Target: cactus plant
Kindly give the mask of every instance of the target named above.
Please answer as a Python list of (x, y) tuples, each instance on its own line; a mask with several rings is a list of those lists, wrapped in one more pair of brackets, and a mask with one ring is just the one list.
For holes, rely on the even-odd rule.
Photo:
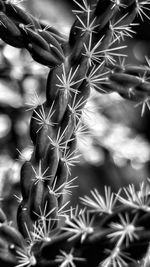
[(46, 87), (46, 101), (34, 107), (30, 123), (30, 135), (34, 148), (31, 159), (23, 164), (20, 173), (20, 183), (22, 197), (18, 208), (17, 217), (18, 229), (14, 228), (7, 220), (5, 214), (0, 209), (0, 266), (16, 267), (47, 266), (74, 267), (87, 266), (98, 267), (116, 267), (129, 266), (134, 263), (140, 266), (147, 266), (149, 257), (150, 228), (149, 224), (150, 212), (149, 180), (140, 184), (139, 191), (132, 185), (124, 189), (125, 197), (112, 193), (110, 187), (105, 187), (105, 197), (101, 196), (97, 189), (91, 191), (90, 195), (80, 198), (85, 208), (81, 209), (77, 207), (67, 212), (63, 211), (67, 204), (64, 195), (72, 189), (75, 178), (70, 180), (71, 167), (79, 161), (76, 144), (76, 132), (82, 121), (82, 111), (90, 95), (91, 87), (101, 93), (117, 92), (123, 97), (142, 104), (142, 115), (146, 106), (150, 109), (150, 94), (148, 77), (150, 73), (149, 60), (147, 66), (132, 66), (118, 63), (118, 57), (123, 59), (125, 55), (122, 51), (125, 46), (119, 43), (126, 37), (131, 37), (133, 33), (134, 20), (137, 15), (143, 20), (147, 17), (150, 1), (134, 0), (95, 0), (90, 4), (85, 0), (81, 3), (75, 0), (78, 9), (74, 11), (76, 19), (71, 28), (68, 40), (53, 27), (48, 27), (41, 21), (35, 18), (12, 1), (0, 0), (0, 36), (4, 42), (14, 47), (27, 49), (34, 60), (45, 66), (49, 69)]

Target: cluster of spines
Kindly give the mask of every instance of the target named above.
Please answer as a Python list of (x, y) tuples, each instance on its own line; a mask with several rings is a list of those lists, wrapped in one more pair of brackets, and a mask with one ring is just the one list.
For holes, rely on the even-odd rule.
[[(68, 180), (72, 167), (78, 160), (76, 145), (76, 132), (81, 122), (82, 112), (90, 93), (90, 87), (104, 93), (116, 91), (127, 98), (125, 90), (136, 96), (142, 91), (142, 99), (149, 106), (148, 75), (149, 70), (144, 71), (143, 67), (139, 68), (122, 67), (115, 65), (118, 57), (124, 58), (125, 55), (120, 52), (125, 46), (115, 46), (127, 36), (131, 37), (134, 32), (131, 27), (137, 13), (143, 21), (143, 16), (147, 17), (146, 10), (148, 10), (149, 1), (102, 0), (95, 1), (89, 6), (86, 0), (82, 0), (82, 5), (75, 1), (79, 9), (74, 11), (76, 19), (71, 29), (68, 43), (58, 31), (45, 25), (10, 1), (0, 1), (0, 36), (6, 43), (19, 48), (26, 48), (34, 60), (50, 68), (46, 89), (46, 101), (33, 108), (33, 113), (30, 125), (30, 134), (34, 149), (31, 159), (23, 164), (21, 171), (21, 187), (22, 199), (18, 209), (18, 227), (23, 236), (27, 241), (28, 245), (14, 249), (18, 263), (12, 264), (18, 267), (31, 266), (92, 266), (100, 266), (104, 267), (111, 266), (126, 266), (130, 262), (141, 259), (147, 250), (149, 239), (147, 221), (149, 217), (149, 200), (141, 206), (143, 199), (149, 199), (148, 192), (141, 189), (141, 195), (135, 192), (132, 186), (128, 189), (126, 202), (122, 197), (112, 195), (110, 189), (105, 188), (106, 203), (96, 189), (91, 192), (93, 199), (89, 197), (82, 198), (82, 203), (92, 209), (87, 209), (71, 211), (69, 216), (63, 209), (68, 205), (64, 201), (64, 196), (74, 185), (70, 184), (76, 179)], [(91, 245), (95, 250), (95, 263), (91, 263)], [(113, 209), (118, 200), (122, 204), (116, 214)], [(134, 246), (140, 246), (141, 252), (136, 259)], [(120, 83), (122, 78), (124, 88)], [(132, 199), (132, 192), (135, 199)], [(143, 205), (147, 206), (146, 210)]]
[[(25, 225), (28, 236), (25, 242), (19, 232), (12, 227), (7, 221), (5, 215), (0, 210), (0, 225), (1, 247), (0, 251), (1, 263), (6, 264), (5, 266), (15, 266), (19, 267), (30, 266), (83, 266), (100, 266), (104, 267), (111, 266), (128, 266), (132, 262), (136, 264), (142, 259), (141, 266), (146, 266), (150, 259), (146, 253), (149, 247), (149, 240), (150, 236), (149, 231), (150, 205), (149, 188), (149, 180), (140, 184), (140, 188), (136, 190), (133, 184), (127, 188), (123, 188), (125, 196), (122, 196), (120, 191), (116, 194), (112, 193), (110, 188), (105, 187), (105, 193), (102, 197), (96, 189), (91, 190), (91, 196), (87, 196), (80, 198), (85, 208), (81, 209), (77, 208), (73, 209), (63, 215), (65, 220), (62, 227), (52, 230), (52, 226), (56, 219), (49, 218), (49, 215), (53, 213), (54, 207), (51, 211), (47, 212), (47, 206), (37, 214), (38, 221), (34, 223), (32, 232)], [(8, 254), (9, 258), (7, 259)]]

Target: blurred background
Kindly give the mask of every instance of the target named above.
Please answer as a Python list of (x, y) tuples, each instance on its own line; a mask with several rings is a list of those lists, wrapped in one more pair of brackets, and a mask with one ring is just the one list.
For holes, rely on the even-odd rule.
[[(73, 189), (73, 193), (71, 199), (71, 206), (78, 204), (80, 196), (89, 195), (91, 190), (96, 188), (103, 194), (104, 185), (111, 185), (112, 191), (117, 192), (119, 188), (126, 186), (130, 183), (134, 183), (138, 187), (140, 182), (147, 179), (150, 175), (150, 112), (147, 107), (142, 118), (141, 115), (141, 105), (123, 99), (122, 97), (115, 93), (107, 95), (92, 91), (91, 96), (83, 112), (84, 132), (78, 135), (78, 146), (80, 155), (80, 162), (75, 165), (72, 169), (72, 178), (78, 176), (78, 179), (74, 182), (79, 186)], [(29, 135), (29, 125), (32, 112), (30, 106), (34, 104), (36, 93), (43, 102), (45, 98), (45, 88), (48, 68), (34, 62), (27, 51), (17, 49), (5, 44), (0, 40), (0, 198), (1, 204), (9, 219), (15, 221), (17, 208), (20, 197), (20, 169), (24, 161), (30, 158), (32, 151), (32, 144)], [(18, 1), (20, 5), (26, 8), (30, 13), (46, 22), (47, 24), (55, 27), (67, 36), (75, 18), (71, 10), (75, 8), (75, 4), (70, 0), (28, 0), (24, 1)], [(123, 42), (128, 45), (126, 63), (137, 64), (139, 65), (146, 64), (145, 56), (150, 57), (150, 22), (146, 17), (143, 23), (138, 17), (135, 22), (141, 24), (135, 28), (136, 32), (133, 37)]]

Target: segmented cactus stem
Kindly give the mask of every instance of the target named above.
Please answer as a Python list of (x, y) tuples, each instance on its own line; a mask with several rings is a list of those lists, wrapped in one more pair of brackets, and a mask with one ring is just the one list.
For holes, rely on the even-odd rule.
[(149, 219), (150, 215), (149, 182), (140, 185), (140, 190), (136, 191), (133, 185), (124, 190), (126, 198), (122, 197), (118, 192), (117, 196), (111, 192), (110, 188), (105, 187), (105, 199), (100, 195), (97, 189), (91, 191), (91, 196), (82, 197), (81, 200), (86, 209), (70, 209), (69, 214), (64, 211), (68, 209), (65, 195), (70, 194), (75, 178), (70, 180), (71, 168), (79, 159), (76, 143), (77, 130), (82, 122), (82, 111), (90, 95), (91, 88), (103, 93), (117, 92), (123, 97), (142, 105), (142, 116), (146, 107), (150, 108), (150, 98), (149, 81), (150, 65), (147, 59), (148, 66), (127, 66), (120, 64), (118, 58), (124, 62), (125, 55), (123, 51), (126, 46), (119, 43), (126, 38), (133, 35), (134, 17), (139, 16), (143, 21), (144, 17), (149, 18), (146, 12), (149, 8), (150, 1), (104, 0), (92, 1), (91, 5), (85, 0), (81, 3), (75, 0), (78, 9), (73, 11), (76, 17), (75, 21), (71, 28), (68, 40), (53, 27), (48, 27), (17, 5), (15, 1), (4, 1), (0, 0), (0, 36), (4, 42), (14, 47), (27, 49), (34, 60), (48, 67), (49, 71), (46, 87), (46, 101), (34, 107), (30, 123), (30, 135), (34, 148), (33, 153), (30, 160), (25, 162), (21, 169), (20, 181), (22, 197), (17, 213), (18, 231), (9, 225), (3, 213), (0, 209), (0, 265), (5, 266), (25, 267), (36, 266), (57, 266), (64, 267), (71, 266), (114, 267), (127, 266), (131, 263), (141, 261), (141, 266), (146, 266), (150, 237)]

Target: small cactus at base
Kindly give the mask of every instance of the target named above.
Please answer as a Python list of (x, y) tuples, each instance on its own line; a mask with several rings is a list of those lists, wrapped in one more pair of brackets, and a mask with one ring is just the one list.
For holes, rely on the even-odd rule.
[(149, 259), (150, 225), (150, 199), (149, 180), (140, 185), (138, 192), (133, 185), (123, 189), (125, 197), (121, 195), (120, 191), (116, 194), (112, 193), (110, 187), (105, 187), (105, 197), (101, 196), (97, 189), (91, 190), (90, 194), (80, 199), (83, 206), (81, 209), (68, 207), (65, 196), (76, 186), (74, 182), (76, 178), (70, 179), (71, 169), (79, 160), (77, 145), (77, 131), (82, 121), (82, 114), (92, 89), (104, 94), (116, 92), (124, 98), (133, 101), (142, 107), (141, 116), (146, 108), (150, 109), (150, 89), (149, 79), (150, 71), (149, 60), (145, 66), (134, 66), (119, 64), (126, 56), (123, 51), (126, 46), (119, 43), (127, 37), (131, 37), (134, 33), (134, 20), (137, 15), (143, 21), (145, 17), (149, 19), (147, 12), (150, 8), (150, 1), (132, 0), (95, 0), (90, 4), (85, 0), (80, 2), (73, 0), (78, 8), (73, 11), (76, 17), (75, 21), (71, 28), (68, 40), (55, 28), (47, 27), (42, 21), (38, 20), (17, 5), (15, 1), (6, 1), (0, 0), (0, 38), (9, 45), (19, 48), (27, 49), (33, 59), (39, 63), (47, 67), (49, 71), (46, 84), (46, 100), (42, 103), (38, 102), (37, 106), (34, 105), (30, 125), (30, 137), (34, 146), (31, 158), (22, 165), (20, 174), (21, 200), (18, 208), (17, 217), (18, 231), (7, 220), (5, 214), (0, 209), (0, 266), (17, 267), (44, 267), (48, 266), (71, 267), (118, 267), (129, 266), (134, 263), (141, 266), (147, 266)]

